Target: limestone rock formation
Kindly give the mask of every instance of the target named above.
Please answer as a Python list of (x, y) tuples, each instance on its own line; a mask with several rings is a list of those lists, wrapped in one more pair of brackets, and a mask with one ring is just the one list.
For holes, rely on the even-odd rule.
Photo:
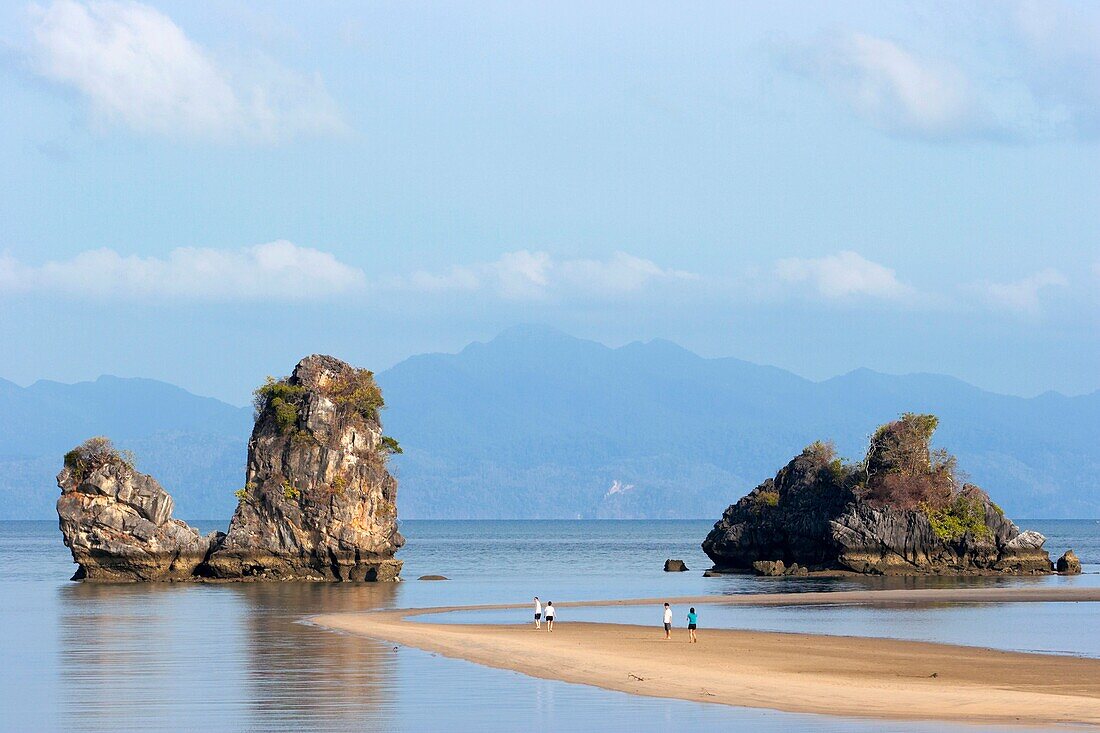
[(701, 546), (719, 570), (754, 570), (762, 574), (786, 574), (785, 566), (799, 565), (798, 575), (811, 571), (848, 571), (877, 574), (1044, 574), (1054, 569), (1043, 547), (1046, 538), (1035, 532), (1021, 532), (980, 488), (957, 480), (953, 456), (928, 448), (937, 421), (933, 416), (906, 414), (899, 420), (883, 426), (874, 434), (865, 460), (852, 466), (840, 462), (829, 444), (813, 443), (778, 472), (725, 511)]
[(677, 559), (666, 559), (663, 569), (666, 572), (684, 572), (689, 570), (683, 560)]
[(1080, 574), (1082, 570), (1081, 562), (1073, 550), (1068, 550), (1056, 561), (1056, 568), (1057, 572), (1065, 574)]
[(270, 380), (256, 392), (257, 419), (249, 445), (245, 488), (237, 492), (239, 503), (227, 534), (215, 533), (204, 537), (183, 522), (172, 518), (173, 500), (153, 478), (135, 470), (129, 458), (115, 450), (106, 438), (92, 438), (65, 456), (65, 466), (57, 480), (63, 493), (56, 504), (64, 539), (80, 567), (74, 579), (147, 581), (170, 580), (398, 580), (401, 563), (392, 556), (405, 542), (397, 530), (396, 501), (397, 482), (386, 469), (387, 456), (401, 450), (396, 441), (382, 434), (378, 413), (384, 402), (371, 372), (354, 368), (332, 357), (313, 355), (302, 360), (288, 379)]
[(152, 477), (134, 469), (127, 457), (115, 450), (107, 438), (91, 438), (67, 454), (64, 467), (56, 478), (62, 493), (57, 502), (60, 530), (79, 568), (74, 578), (101, 581), (145, 581), (182, 580), (191, 578), (221, 537), (216, 533), (204, 537), (185, 523), (172, 517), (173, 499)]
[(322, 580), (397, 580), (401, 565), (392, 555), (405, 542), (397, 528), (396, 503), (397, 482), (385, 468), (388, 454), (401, 450), (393, 439), (383, 435), (378, 413), (384, 403), (370, 371), (355, 368), (330, 356), (314, 355), (301, 360), (287, 380), (271, 380), (256, 392), (257, 420), (249, 443), (245, 487), (238, 494), (240, 500), (225, 539), (204, 566), (212, 576), (222, 578), (268, 578)]

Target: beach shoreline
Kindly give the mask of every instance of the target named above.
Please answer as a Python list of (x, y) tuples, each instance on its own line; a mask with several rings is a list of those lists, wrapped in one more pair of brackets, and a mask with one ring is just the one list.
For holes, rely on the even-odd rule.
[[(411, 646), (434, 653), (541, 678), (583, 684), (639, 695), (847, 717), (1025, 725), (1085, 724), (1100, 727), (1100, 659), (994, 650), (976, 647), (876, 638), (713, 629), (702, 629), (699, 644), (689, 645), (683, 628), (673, 641), (664, 641), (660, 627), (574, 622), (557, 625), (553, 634), (524, 625), (438, 624), (411, 618), (457, 611), (527, 609), (527, 603), (406, 609), (316, 616), (308, 620), (321, 627)], [(826, 592), (606, 600), (559, 603), (559, 607), (659, 605), (667, 601), (678, 607), (718, 604), (756, 606), (957, 603), (1100, 602), (1100, 588), (980, 588)]]

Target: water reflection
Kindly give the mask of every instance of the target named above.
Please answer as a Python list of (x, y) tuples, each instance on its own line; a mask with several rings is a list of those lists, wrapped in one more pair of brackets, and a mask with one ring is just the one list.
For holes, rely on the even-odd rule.
[(162, 726), (165, 720), (187, 720), (187, 727), (245, 728), (252, 730), (350, 729), (370, 720), (383, 723), (393, 715), (386, 708), (399, 661), (390, 646), (357, 637), (332, 634), (299, 623), (302, 616), (322, 611), (341, 612), (392, 606), (396, 589), (394, 585), (340, 585), (294, 583), (288, 584), (130, 586), (75, 584), (59, 587), (59, 665), (62, 724), (88, 730), (149, 729)]
[(372, 720), (384, 726), (393, 718), (388, 707), (398, 659), (389, 645), (353, 636), (328, 633), (302, 624), (299, 619), (322, 608), (328, 612), (349, 612), (392, 606), (396, 589), (392, 584), (362, 585), (293, 584), (284, 586), (234, 587), (230, 590), (247, 605), (244, 618), (247, 643), (246, 664), (252, 719), (262, 727), (283, 730), (302, 725), (307, 729), (341, 729), (352, 727), (356, 721)]

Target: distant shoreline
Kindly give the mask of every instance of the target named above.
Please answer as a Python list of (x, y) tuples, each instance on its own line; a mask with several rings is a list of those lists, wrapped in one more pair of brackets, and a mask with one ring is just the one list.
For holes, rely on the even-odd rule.
[[(569, 622), (567, 613), (552, 635), (525, 625), (439, 624), (408, 620), (412, 617), (457, 611), (527, 609), (527, 603), (395, 610), (352, 614), (325, 614), (308, 619), (321, 627), (404, 644), (446, 656), (543, 678), (583, 684), (640, 695), (834, 716), (1008, 724), (1083, 723), (1100, 726), (1100, 659), (991, 650), (973, 647), (889, 639), (748, 631), (701, 629), (699, 645), (687, 645), (684, 629), (676, 628), (673, 642), (662, 641), (659, 627)], [(691, 605), (787, 606), (800, 605), (1062, 602), (1100, 602), (1100, 588), (978, 588), (972, 589), (862, 591), (607, 600), (556, 604), (563, 608), (674, 604), (678, 617)]]

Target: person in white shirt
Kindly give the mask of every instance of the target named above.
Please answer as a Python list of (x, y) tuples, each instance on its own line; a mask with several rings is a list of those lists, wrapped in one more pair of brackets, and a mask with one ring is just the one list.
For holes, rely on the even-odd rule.
[(673, 615), (669, 603), (665, 602), (664, 607), (663, 623), (665, 634), (665, 639), (668, 640), (671, 638), (671, 628)]
[(534, 621), (536, 630), (541, 628), (542, 606), (537, 595), (534, 599)]
[(548, 601), (545, 607), (545, 617), (547, 624), (547, 630), (552, 633), (555, 616), (555, 610), (553, 606), (552, 601)]

